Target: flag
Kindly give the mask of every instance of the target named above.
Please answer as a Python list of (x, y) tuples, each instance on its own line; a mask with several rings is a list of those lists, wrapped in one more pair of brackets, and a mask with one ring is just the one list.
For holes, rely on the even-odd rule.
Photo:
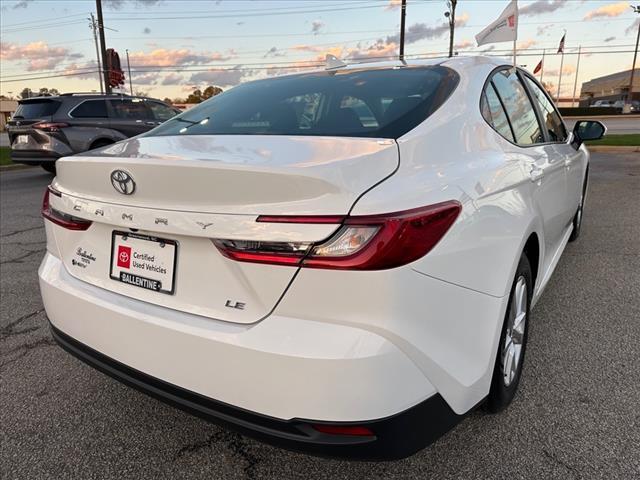
[(540, 61), (535, 68), (533, 72), (534, 76), (536, 74), (542, 69), (543, 65), (543, 61), (541, 59)]
[(501, 14), (498, 19), (489, 25), (476, 36), (477, 45), (480, 46), (485, 44), (509, 41), (515, 41), (517, 38), (518, 13), (517, 0), (512, 0)]
[(564, 50), (566, 33), (565, 33), (562, 38), (560, 42), (559, 47), (557, 53), (564, 53)]

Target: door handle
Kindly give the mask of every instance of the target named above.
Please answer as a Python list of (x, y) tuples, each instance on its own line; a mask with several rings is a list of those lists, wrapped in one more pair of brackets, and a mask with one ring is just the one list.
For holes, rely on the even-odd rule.
[(536, 182), (540, 180), (544, 175), (544, 170), (538, 167), (533, 167), (530, 171), (530, 178), (532, 182)]
[(146, 121), (145, 124), (146, 125), (152, 126), (156, 125), (156, 122), (150, 121)]

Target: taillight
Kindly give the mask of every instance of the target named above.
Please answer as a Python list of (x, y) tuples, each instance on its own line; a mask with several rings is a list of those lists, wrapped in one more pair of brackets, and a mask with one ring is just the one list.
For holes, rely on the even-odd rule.
[(330, 269), (377, 270), (393, 268), (410, 263), (426, 255), (446, 233), (457, 217), (461, 209), (461, 204), (455, 200), (424, 207), (381, 215), (338, 217), (334, 216), (314, 217), (281, 216), (275, 217), (259, 217), (257, 221), (279, 223), (338, 223), (342, 226), (328, 239), (320, 243), (270, 242), (227, 240), (218, 239), (213, 242), (225, 256), (235, 260), (248, 262)]
[(31, 127), (35, 129), (44, 131), (45, 132), (59, 132), (63, 128), (70, 126), (66, 123), (58, 122), (39, 122), (32, 125)]
[(43, 200), (41, 212), (43, 217), (60, 226), (70, 230), (83, 231), (87, 230), (91, 226), (92, 222), (64, 213), (51, 207), (50, 200), (50, 194), (61, 198), (61, 193), (56, 190), (53, 187), (49, 186), (45, 192)]

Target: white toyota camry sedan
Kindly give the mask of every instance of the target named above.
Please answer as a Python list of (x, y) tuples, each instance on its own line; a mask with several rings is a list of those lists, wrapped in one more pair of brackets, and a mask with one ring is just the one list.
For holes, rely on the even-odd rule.
[(546, 92), (530, 74), (495, 58), (471, 57), (343, 66), (244, 83), (172, 119), (146, 134), (88, 153), (61, 159), (43, 202), (48, 249), (39, 271), (43, 300), (56, 342), (85, 362), (131, 386), (185, 410), (264, 441), (317, 454), (355, 458), (391, 459), (407, 456), (435, 440), (478, 406), (495, 413), (512, 402), (522, 375), (531, 308), (537, 303), (568, 241), (578, 238), (588, 183), (589, 155), (582, 141), (602, 137), (605, 128), (597, 122), (579, 122), (570, 134)]

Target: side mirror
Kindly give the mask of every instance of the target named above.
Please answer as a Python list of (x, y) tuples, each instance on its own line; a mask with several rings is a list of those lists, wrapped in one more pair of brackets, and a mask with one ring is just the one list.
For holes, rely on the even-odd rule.
[(581, 120), (575, 123), (573, 131), (573, 137), (572, 144), (577, 150), (584, 141), (597, 140), (603, 137), (606, 132), (606, 128), (600, 121)]

